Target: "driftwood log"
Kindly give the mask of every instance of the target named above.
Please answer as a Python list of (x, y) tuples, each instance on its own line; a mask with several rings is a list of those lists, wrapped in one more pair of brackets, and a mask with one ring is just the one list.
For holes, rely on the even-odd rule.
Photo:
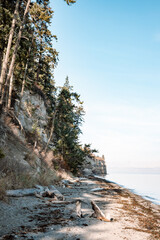
[(18, 197), (31, 196), (35, 196), (41, 198), (47, 197), (48, 198), (54, 198), (54, 200), (58, 200), (62, 201), (64, 200), (64, 196), (52, 185), (48, 186), (50, 187), (44, 187), (39, 185), (35, 185), (36, 188), (26, 189), (11, 190), (7, 190), (6, 193), (7, 196), (12, 197)]
[(63, 195), (52, 185), (51, 186), (50, 184), (49, 189), (52, 194), (56, 194), (54, 195), (56, 196), (58, 200), (62, 200), (63, 201), (65, 199)]
[(16, 197), (31, 196), (35, 196), (33, 195), (37, 194), (41, 192), (41, 190), (36, 188), (31, 188), (33, 189), (24, 189), (12, 190), (8, 190), (6, 191), (6, 195), (10, 197)]
[(106, 222), (110, 222), (114, 220), (111, 218), (108, 219), (100, 209), (95, 203), (94, 201), (91, 201), (92, 208), (94, 212), (92, 216), (98, 219)]

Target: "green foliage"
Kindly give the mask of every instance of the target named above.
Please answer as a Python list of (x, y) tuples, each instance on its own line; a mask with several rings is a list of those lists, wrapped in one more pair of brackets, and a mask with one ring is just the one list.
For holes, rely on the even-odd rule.
[(87, 156), (92, 157), (93, 153), (97, 153), (99, 151), (95, 149), (91, 149), (91, 144), (85, 144), (84, 147), (84, 149), (83, 149), (86, 155)]
[(74, 93), (72, 88), (69, 84), (68, 77), (67, 77), (64, 85), (61, 89), (57, 99), (58, 104), (57, 105), (56, 109), (55, 122), (54, 133), (56, 141), (56, 148), (57, 152), (61, 154), (64, 160), (72, 171), (73, 172), (75, 172), (78, 166), (81, 165), (84, 159), (83, 150), (82, 152), (81, 146), (79, 142), (79, 136), (81, 132), (81, 131), (80, 127), (83, 121), (84, 110), (83, 109), (82, 103), (79, 98), (81, 97), (76, 93), (75, 92)]
[[(56, 36), (52, 34), (49, 28), (53, 14), (53, 12), (50, 6), (49, 0), (39, 0), (35, 1), (31, 1), (30, 9), (28, 14), (26, 17), (25, 26), (24, 24), (22, 36), (16, 58), (14, 70), (14, 82), (13, 91), (20, 92), (22, 87), (22, 83), (25, 77), (25, 88), (35, 91), (38, 87), (45, 96), (48, 107), (54, 104), (54, 98), (52, 92), (54, 91), (55, 87), (53, 71), (56, 66), (58, 59), (58, 52), (54, 49), (52, 45), (54, 39), (57, 40)], [(4, 54), (6, 50), (12, 20), (16, 4), (16, 0), (8, 1), (10, 0), (2, 0), (0, 3), (0, 69), (0, 73)], [(26, 5), (26, 1), (20, 1), (19, 10), (12, 42), (12, 47), (10, 53), (10, 59), (11, 59), (14, 47), (17, 37), (19, 30), (20, 22), (22, 21), (24, 12)]]

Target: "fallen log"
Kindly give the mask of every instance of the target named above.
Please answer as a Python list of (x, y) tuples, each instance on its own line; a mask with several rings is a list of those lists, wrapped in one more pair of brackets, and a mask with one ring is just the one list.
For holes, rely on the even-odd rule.
[(31, 196), (35, 196), (33, 195), (37, 194), (41, 192), (41, 190), (36, 188), (31, 188), (33, 189), (22, 189), (12, 190), (8, 190), (6, 191), (6, 195), (10, 197), (16, 197)]
[(113, 218), (108, 218), (110, 219), (106, 218), (106, 216), (104, 214), (97, 205), (96, 205), (94, 201), (91, 201), (92, 208), (94, 212), (92, 215), (94, 217), (98, 219), (106, 222), (110, 222), (113, 221)]

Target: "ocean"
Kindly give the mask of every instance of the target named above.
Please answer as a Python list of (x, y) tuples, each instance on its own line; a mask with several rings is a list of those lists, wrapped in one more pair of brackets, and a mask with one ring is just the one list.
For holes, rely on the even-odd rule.
[(119, 171), (112, 171), (105, 177), (106, 179), (114, 182), (128, 189), (137, 194), (142, 196), (144, 198), (151, 201), (156, 204), (160, 205), (160, 173), (155, 171), (136, 171), (135, 169), (132, 171), (127, 171), (127, 170), (123, 172), (121, 170)]

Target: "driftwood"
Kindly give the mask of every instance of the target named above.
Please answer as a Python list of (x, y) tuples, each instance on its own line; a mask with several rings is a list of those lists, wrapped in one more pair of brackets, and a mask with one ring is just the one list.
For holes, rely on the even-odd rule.
[(31, 196), (35, 196), (39, 198), (54, 198), (54, 200), (64, 200), (64, 196), (52, 185), (51, 185), (48, 187), (44, 187), (39, 185), (35, 185), (36, 188), (26, 189), (10, 190), (6, 191), (6, 195), (10, 197), (16, 197)]
[(70, 202), (70, 204), (67, 204), (66, 208), (65, 206), (65, 214), (69, 215), (69, 217), (74, 219), (78, 217), (79, 218), (83, 217), (81, 209), (81, 201), (77, 200), (77, 201)]
[(41, 193), (35, 195), (36, 197), (41, 198), (52, 198), (53, 201), (59, 200), (63, 201), (64, 200), (64, 196), (52, 185), (51, 185), (48, 187), (44, 187), (37, 185), (36, 186), (37, 188), (43, 191), (39, 192)]
[(47, 190), (45, 191), (40, 193), (41, 196), (44, 197), (45, 197), (57, 199), (58, 198), (55, 198), (56, 196), (54, 192), (49, 190)]
[(104, 188), (95, 188), (90, 190), (92, 191), (90, 192), (97, 192), (106, 191), (106, 189)]
[(78, 200), (76, 203), (76, 213), (78, 217), (82, 217), (81, 204), (80, 200), (79, 202)]
[(100, 209), (95, 203), (94, 201), (91, 201), (92, 208), (94, 212), (92, 216), (100, 220), (102, 220), (106, 222), (110, 222), (114, 220), (111, 218), (108, 219)]
[(50, 192), (56, 196), (58, 200), (64, 200), (65, 199), (63, 195), (52, 185), (50, 185), (49, 188)]
[(40, 185), (37, 185), (36, 183), (35, 187), (41, 191), (41, 192), (45, 190), (45, 187), (44, 187)]
[(24, 189), (12, 190), (8, 190), (6, 191), (6, 195), (10, 197), (17, 197), (30, 196), (34, 196), (34, 195), (39, 193), (42, 191), (39, 189), (34, 188), (30, 189)]

